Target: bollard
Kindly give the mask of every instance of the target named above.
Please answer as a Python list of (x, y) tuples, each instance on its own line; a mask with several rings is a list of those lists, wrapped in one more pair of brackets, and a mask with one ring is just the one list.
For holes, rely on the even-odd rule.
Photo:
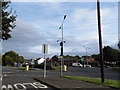
[(28, 72), (29, 68), (29, 65), (26, 65), (26, 69)]
[(67, 66), (65, 64), (64, 66), (64, 70), (66, 73), (67, 69)]

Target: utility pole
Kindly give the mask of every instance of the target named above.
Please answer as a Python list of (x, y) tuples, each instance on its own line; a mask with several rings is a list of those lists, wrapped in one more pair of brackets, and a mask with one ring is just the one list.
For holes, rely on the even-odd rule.
[(100, 2), (101, 1), (97, 0), (97, 8), (98, 22), (98, 28), (99, 42), (99, 46), (100, 56), (100, 60), (101, 74), (101, 82), (104, 83), (104, 67), (103, 69), (104, 64), (103, 55), (102, 44), (102, 40), (101, 27), (101, 23), (100, 10)]
[[(63, 75), (63, 63), (64, 65), (63, 56), (63, 43), (65, 43), (64, 39), (63, 38), (63, 25), (65, 18), (66, 20), (66, 16), (65, 14), (61, 25), (61, 26), (58, 28), (62, 30), (62, 40), (60, 41), (61, 51), (60, 57), (61, 61), (61, 75)], [(60, 40), (56, 41), (59, 42), (59, 41)]]

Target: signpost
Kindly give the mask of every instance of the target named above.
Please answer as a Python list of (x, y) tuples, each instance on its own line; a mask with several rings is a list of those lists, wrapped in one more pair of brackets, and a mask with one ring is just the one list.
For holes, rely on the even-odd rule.
[(44, 63), (44, 76), (43, 76), (45, 79), (46, 75), (46, 61), (45, 56), (48, 52), (48, 45), (47, 44), (43, 44), (42, 47), (42, 52), (44, 55), (45, 62)]

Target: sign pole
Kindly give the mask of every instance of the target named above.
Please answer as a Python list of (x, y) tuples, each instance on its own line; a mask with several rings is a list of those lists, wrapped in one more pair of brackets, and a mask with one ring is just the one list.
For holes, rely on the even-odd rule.
[(45, 58), (44, 67), (44, 79), (46, 76), (46, 64), (45, 53), (44, 54), (44, 60)]
[(47, 44), (43, 44), (42, 47), (42, 52), (44, 55), (44, 60), (45, 58), (44, 65), (44, 74), (43, 76), (45, 79), (46, 75), (46, 58), (45, 57), (48, 52), (48, 45)]

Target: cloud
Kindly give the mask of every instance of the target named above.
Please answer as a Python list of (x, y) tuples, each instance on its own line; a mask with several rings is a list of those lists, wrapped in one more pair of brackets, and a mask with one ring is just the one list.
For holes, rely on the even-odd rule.
[[(96, 0), (10, 0), (13, 2), (96, 2)], [(101, 0), (101, 2), (118, 2), (120, 0)]]
[[(48, 44), (49, 49), (48, 52), (48, 56), (59, 55), (60, 55), (60, 46), (58, 42), (57, 44), (57, 40), (61, 40), (61, 30), (58, 29), (62, 22), (64, 12), (69, 13), (64, 23), (64, 39), (66, 42), (64, 45), (64, 55), (85, 55), (85, 48), (82, 47), (85, 46), (91, 48), (88, 52), (89, 55), (95, 53), (99, 53), (98, 40), (97, 18), (96, 8), (88, 8), (73, 7), (75, 8), (68, 6), (71, 4), (63, 3), (36, 3), (36, 8), (35, 6), (32, 10), (32, 7), (28, 7), (27, 4), (24, 7), (31, 9), (31, 12), (30, 10), (25, 14), (21, 14), (18, 18), (17, 23), (16, 21), (17, 27), (13, 30), (12, 35), (13, 37), (7, 41), (3, 41), (3, 52), (10, 51), (8, 50), (13, 50), (24, 56), (26, 58), (41, 57), (43, 56), (42, 51), (42, 44)], [(111, 23), (112, 21), (116, 22), (115, 17), (116, 19), (117, 10), (114, 8), (102, 8), (102, 19), (103, 27), (102, 25), (103, 37), (103, 46), (106, 45), (112, 45), (117, 42), (117, 23)], [(24, 8), (20, 8), (16, 6), (18, 9), (19, 13), (25, 13), (21, 11)], [(74, 2), (73, 6), (76, 5)], [(36, 12), (38, 13), (36, 15), (35, 11)], [(43, 10), (44, 12), (40, 11)]]

